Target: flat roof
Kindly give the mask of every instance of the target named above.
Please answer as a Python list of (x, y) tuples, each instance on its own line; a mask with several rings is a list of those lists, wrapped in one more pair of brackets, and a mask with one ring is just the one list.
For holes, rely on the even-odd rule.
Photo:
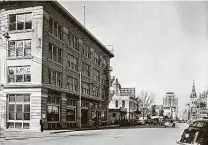
[(74, 17), (57, 1), (56, 0), (48, 1), (42, 0), (44, 1), (0, 1), (0, 7), (9, 8), (7, 9), (12, 8), (9, 6), (13, 5), (17, 6), (18, 5), (24, 6), (29, 4), (27, 3), (35, 4), (39, 3), (40, 4), (47, 4), (49, 5), (59, 13), (62, 13), (62, 16), (65, 18), (80, 29), (83, 33), (93, 41), (105, 52), (111, 57), (114, 57), (114, 54), (104, 45), (91, 33)]

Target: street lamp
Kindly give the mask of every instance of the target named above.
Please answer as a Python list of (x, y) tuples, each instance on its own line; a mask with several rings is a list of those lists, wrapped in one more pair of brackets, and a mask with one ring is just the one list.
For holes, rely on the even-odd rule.
[[(5, 48), (6, 52), (5, 54), (7, 54), (7, 50), (9, 50), (8, 46), (8, 42), (10, 37), (8, 32), (4, 33), (3, 35), (6, 40), (6, 50)], [(4, 73), (5, 81), (5, 85), (7, 81), (7, 58), (6, 60), (7, 55), (5, 55), (5, 63), (4, 68), (5, 66), (4, 70), (5, 69)]]

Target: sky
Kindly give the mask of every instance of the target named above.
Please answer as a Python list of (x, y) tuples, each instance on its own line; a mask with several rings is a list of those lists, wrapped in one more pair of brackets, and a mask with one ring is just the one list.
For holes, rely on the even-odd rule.
[(85, 27), (97, 38), (105, 45), (114, 45), (114, 53), (115, 57), (110, 61), (113, 68), (112, 74), (118, 78), (122, 87), (135, 87), (138, 94), (141, 89), (149, 90), (155, 93), (156, 97), (156, 104), (161, 104), (166, 92), (174, 92), (179, 101), (179, 111), (182, 111), (189, 99), (192, 89), (193, 80), (195, 80), (196, 90), (198, 94), (206, 88), (207, 88), (208, 70), (208, 2), (202, 2), (198, 1), (194, 2), (170, 1), (153, 2), (147, 1), (77, 1), (59, 1), (77, 20), (83, 24), (84, 18), (84, 5), (85, 7)]

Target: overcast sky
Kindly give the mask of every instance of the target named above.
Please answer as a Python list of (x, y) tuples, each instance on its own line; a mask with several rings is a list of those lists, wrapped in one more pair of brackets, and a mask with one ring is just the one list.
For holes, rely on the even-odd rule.
[(147, 89), (156, 93), (156, 103), (158, 104), (162, 103), (162, 97), (164, 97), (167, 92), (174, 92), (179, 99), (179, 105), (180, 109), (184, 109), (185, 104), (188, 100), (190, 96), (193, 82), (195, 80), (197, 94), (207, 86), (208, 62), (208, 2), (141, 2), (143, 1), (125, 2), (112, 1), (108, 2), (94, 1), (89, 2), (85, 1), (81, 2), (82, 1), (75, 2), (59, 1), (73, 16), (83, 24), (83, 7), (86, 6), (86, 28), (105, 45), (111, 44), (114, 45), (114, 51), (115, 57), (112, 59), (113, 73), (119, 80), (123, 87), (136, 87), (138, 93), (142, 89)]

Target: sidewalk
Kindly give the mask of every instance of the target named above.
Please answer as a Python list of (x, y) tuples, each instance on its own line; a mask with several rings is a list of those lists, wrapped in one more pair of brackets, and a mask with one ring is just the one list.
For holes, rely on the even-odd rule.
[(90, 130), (108, 129), (116, 128), (120, 127), (118, 126), (120, 125), (111, 125), (107, 126), (101, 126), (97, 128), (93, 127), (89, 128), (82, 128), (81, 130), (77, 129), (71, 130), (45, 130), (42, 132), (34, 132), (18, 131), (1, 131), (0, 134), (0, 142), (6, 140), (25, 140), (31, 138), (41, 138), (48, 137), (54, 134), (69, 132), (79, 131)]

